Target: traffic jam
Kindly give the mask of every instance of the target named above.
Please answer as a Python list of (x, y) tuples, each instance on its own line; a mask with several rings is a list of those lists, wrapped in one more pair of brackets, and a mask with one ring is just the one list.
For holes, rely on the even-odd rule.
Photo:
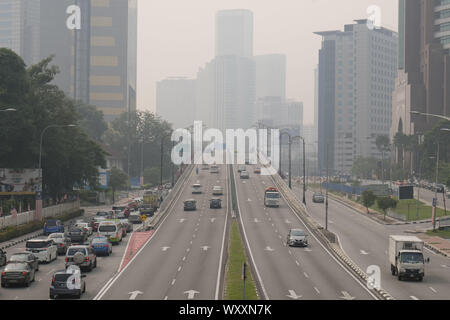
[(39, 273), (39, 268), (41, 264), (49, 265), (56, 264), (64, 258), (64, 264), (61, 270), (52, 269), (51, 280), (49, 284), (49, 299), (64, 298), (71, 298), (80, 299), (86, 291), (88, 279), (87, 275), (98, 266), (98, 257), (106, 258), (112, 255), (115, 247), (120, 246), (125, 237), (134, 231), (134, 225), (142, 223), (148, 217), (153, 216), (160, 204), (160, 196), (155, 192), (147, 190), (143, 198), (136, 198), (124, 206), (113, 206), (110, 210), (98, 211), (90, 217), (85, 216), (71, 221), (66, 225), (61, 221), (56, 219), (46, 220), (43, 229), (43, 236), (28, 240), (16, 248), (10, 248), (11, 252), (0, 250), (1, 283), (2, 291), (11, 288), (31, 288), (36, 280)]

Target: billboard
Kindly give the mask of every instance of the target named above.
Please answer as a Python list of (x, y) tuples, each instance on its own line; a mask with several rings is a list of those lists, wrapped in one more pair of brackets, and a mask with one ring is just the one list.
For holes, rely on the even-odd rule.
[(108, 189), (109, 183), (109, 178), (110, 174), (109, 171), (108, 171), (104, 169), (100, 169), (99, 172), (99, 187), (103, 189)]
[(39, 169), (5, 169), (0, 168), (0, 195), (34, 195), (37, 191), (42, 191), (42, 177)]
[(410, 199), (414, 199), (414, 186), (412, 185), (400, 185), (398, 188), (398, 198), (399, 200)]

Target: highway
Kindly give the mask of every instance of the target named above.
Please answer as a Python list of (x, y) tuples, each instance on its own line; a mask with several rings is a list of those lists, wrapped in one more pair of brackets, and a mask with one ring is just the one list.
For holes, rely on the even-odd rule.
[[(65, 269), (65, 264), (64, 262), (65, 256), (61, 255), (54, 261), (48, 264), (39, 264), (39, 272), (36, 272), (35, 280), (28, 288), (20, 287), (14, 287), (0, 288), (0, 300), (45, 300), (49, 299), (49, 289), (52, 277), (54, 272)], [(86, 300), (92, 299), (106, 282), (106, 281), (116, 273), (125, 251), (126, 246), (131, 235), (129, 233), (118, 246), (113, 246), (113, 253), (108, 257), (98, 257), (97, 267), (90, 272), (87, 272), (86, 283), (86, 292), (82, 295), (81, 299)], [(6, 249), (8, 259), (13, 253), (25, 251), (25, 242), (19, 244)], [(90, 209), (86, 211), (84, 217), (89, 217), (96, 214), (97, 211), (112, 209), (109, 207), (99, 207)]]
[(368, 300), (374, 298), (366, 287), (360, 283), (329, 254), (314, 237), (309, 235), (309, 248), (291, 248), (286, 246), (286, 237), (290, 228), (300, 228), (307, 231), (302, 223), (281, 198), (280, 208), (264, 208), (263, 197), (265, 188), (273, 185), (271, 177), (254, 174), (252, 166), (246, 166), (250, 174), (250, 179), (240, 179), (236, 170), (235, 177), (241, 221), (244, 227), (250, 249), (257, 271), (257, 279), (259, 278), (262, 286), (263, 298), (279, 300), (294, 299), (320, 300), (329, 299), (337, 300), (348, 299)]
[[(338, 236), (342, 247), (348, 256), (364, 271), (370, 265), (378, 265), (381, 269), (381, 287), (386, 290), (396, 299), (447, 299), (450, 295), (450, 260), (425, 248), (425, 256), (430, 257), (431, 261), (425, 268), (425, 275), (423, 282), (411, 281), (398, 281), (397, 277), (391, 275), (388, 257), (388, 236), (395, 234), (404, 234), (415, 235), (406, 231), (415, 231), (430, 228), (431, 224), (389, 225), (382, 225), (346, 206), (329, 198), (328, 221), (329, 230)], [(325, 225), (325, 204), (312, 203), (312, 192), (307, 191), (307, 208), (309, 215), (323, 226)], [(300, 200), (301, 196), (302, 189), (295, 185), (294, 191)]]
[[(198, 177), (193, 170), (182, 191), (173, 203), (165, 219), (138, 255), (128, 264), (126, 268), (110, 281), (96, 298), (104, 300), (126, 300), (131, 298), (139, 300), (179, 300), (194, 299), (211, 300), (222, 297), (219, 295), (220, 275), (224, 272), (221, 266), (224, 248), (226, 244), (224, 237), (228, 219), (228, 208), (227, 171), (226, 166), (219, 166), (220, 174), (213, 174), (206, 170), (199, 170)], [(212, 197), (212, 188), (217, 185), (222, 186), (224, 190), (222, 205), (222, 209), (209, 209), (209, 201)], [(197, 210), (184, 212), (183, 207), (183, 201), (192, 198), (197, 200)], [(200, 183), (203, 187), (203, 193), (193, 195), (191, 186), (195, 183)]]

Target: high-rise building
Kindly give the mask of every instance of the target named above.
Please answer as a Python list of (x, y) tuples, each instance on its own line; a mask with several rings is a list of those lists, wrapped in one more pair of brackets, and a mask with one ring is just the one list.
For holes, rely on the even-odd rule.
[[(450, 116), (450, 2), (446, 0), (399, 0), (399, 41), (398, 74), (395, 84), (395, 91), (393, 95), (392, 125), (390, 133), (391, 141), (397, 133), (402, 133), (407, 135), (422, 134), (433, 127), (437, 123), (437, 118), (411, 115), (411, 111)], [(396, 163), (403, 163), (404, 167), (412, 170), (410, 154), (403, 154), (396, 150), (395, 155)]]
[(137, 0), (118, 1), (114, 0), (91, 0), (91, 30), (90, 35), (91, 39), (90, 56), (90, 84), (89, 103), (96, 106), (104, 112), (106, 120), (111, 120), (124, 112), (136, 110), (137, 46)]
[(235, 9), (237, 10), (221, 10), (216, 13), (216, 56), (232, 55), (249, 58), (253, 57), (253, 13), (248, 10)]
[[(367, 20), (356, 20), (355, 24), (345, 25), (344, 31), (336, 31), (316, 32), (323, 38), (322, 47), (319, 53), (318, 131), (319, 165), (323, 172), (327, 166), (327, 157), (330, 170), (343, 174), (350, 174), (355, 159), (360, 156), (381, 158), (382, 154), (377, 148), (375, 142), (376, 138), (381, 135), (389, 135), (392, 113), (392, 92), (394, 88), (397, 60), (397, 47), (398, 37), (396, 33), (385, 28), (373, 29), (367, 27)], [(327, 156), (327, 144), (329, 147)]]
[(254, 57), (256, 74), (256, 99), (267, 97), (280, 97), (283, 102), (286, 97), (286, 56), (281, 54), (269, 54), (267, 55), (259, 55)]
[[(0, 5), (0, 46), (9, 47), (22, 57), (28, 65), (36, 63), (45, 58), (53, 56), (52, 65), (58, 66), (59, 72), (55, 77), (54, 83), (70, 97), (96, 106), (104, 112), (106, 120), (112, 120), (123, 112), (136, 109), (137, 47), (137, 0), (1, 0)], [(68, 8), (74, 5), (80, 8), (80, 28), (72, 30), (68, 28), (67, 21), (72, 13), (67, 14)]]
[(175, 129), (187, 127), (193, 125), (195, 113), (196, 100), (196, 80), (184, 78), (168, 78), (158, 82), (156, 92), (156, 114), (173, 125)]
[(27, 65), (37, 62), (39, 58), (39, 21), (40, 8), (39, 5), (39, 0), (2, 0), (0, 3), (0, 47), (5, 47), (12, 50), (22, 57)]

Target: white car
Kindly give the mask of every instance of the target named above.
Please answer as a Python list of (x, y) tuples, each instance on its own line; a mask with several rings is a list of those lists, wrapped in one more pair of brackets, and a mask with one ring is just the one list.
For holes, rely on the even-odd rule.
[(215, 195), (223, 195), (223, 188), (220, 186), (214, 186), (213, 189), (212, 194)]
[(202, 186), (199, 184), (194, 184), (192, 187), (192, 194), (201, 194), (202, 192)]
[(88, 236), (91, 236), (93, 233), (92, 227), (89, 226), (89, 223), (83, 222), (78, 222), (74, 225), (80, 228), (85, 229), (87, 232)]
[(33, 239), (26, 242), (26, 251), (31, 253), (38, 258), (39, 262), (44, 262), (49, 263), (54, 260), (56, 260), (58, 256), (57, 247), (53, 240), (45, 239)]

